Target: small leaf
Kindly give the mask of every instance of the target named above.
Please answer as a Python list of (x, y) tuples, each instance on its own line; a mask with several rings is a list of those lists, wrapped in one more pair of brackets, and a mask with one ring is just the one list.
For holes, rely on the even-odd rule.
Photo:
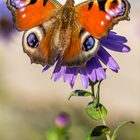
[(98, 107), (95, 106), (93, 102), (92, 102), (89, 104), (88, 105), (85, 109), (86, 112), (91, 119), (97, 120), (101, 120), (101, 119), (106, 117), (107, 115), (107, 109), (101, 104), (100, 103)]
[(91, 135), (93, 137), (98, 136), (102, 136), (100, 135), (105, 134), (110, 135), (111, 131), (108, 127), (104, 125), (99, 125), (101, 126), (97, 126), (92, 130)]
[(70, 100), (72, 96), (83, 96), (81, 97), (91, 96), (93, 94), (91, 92), (82, 90), (76, 90), (72, 92), (69, 97), (68, 100)]
[(132, 121), (127, 121), (125, 122), (121, 122), (123, 123), (119, 124), (117, 128), (115, 129), (111, 138), (111, 140), (116, 140), (119, 130), (124, 126), (130, 123), (133, 124), (135, 123)]

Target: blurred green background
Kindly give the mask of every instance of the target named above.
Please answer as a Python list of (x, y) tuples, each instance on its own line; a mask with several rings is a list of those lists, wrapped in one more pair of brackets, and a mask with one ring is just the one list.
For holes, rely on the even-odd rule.
[[(72, 122), (70, 131), (72, 140), (84, 140), (85, 133), (89, 131), (95, 124), (85, 115), (84, 108), (91, 98), (74, 98), (70, 101), (68, 101), (68, 96), (72, 90), (67, 83), (63, 83), (63, 81), (53, 82), (50, 78), (53, 69), (41, 74), (42, 67), (40, 65), (32, 64), (31, 66), (29, 58), (22, 50), (22, 36), (23, 32), (13, 32), (10, 38), (6, 38), (0, 37), (0, 140), (45, 140), (45, 132), (54, 125), (54, 119), (57, 114), (62, 111), (68, 112), (70, 114)], [(140, 70), (140, 15), (139, 17), (140, 9), (140, 1), (133, 0), (129, 0), (131, 4), (131, 21), (120, 22), (114, 29), (118, 34), (126, 36), (128, 40), (127, 45), (131, 47), (132, 51), (128, 54), (123, 54), (110, 52), (120, 65), (121, 69), (118, 74), (116, 74), (109, 70), (107, 70), (107, 79), (103, 83), (101, 89), (101, 99), (103, 103), (108, 109), (109, 113), (106, 119), (108, 126), (110, 126), (114, 129), (119, 122), (126, 120), (133, 120), (137, 124), (124, 127), (119, 136), (118, 140), (140, 140)], [(80, 78), (78, 78), (75, 85), (74, 89), (82, 89)], [(78, 0), (75, 2), (78, 3)]]

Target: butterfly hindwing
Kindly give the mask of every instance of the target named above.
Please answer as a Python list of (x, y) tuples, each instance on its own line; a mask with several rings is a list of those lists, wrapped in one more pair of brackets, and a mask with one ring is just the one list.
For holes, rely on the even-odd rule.
[[(54, 32), (56, 32), (58, 31), (55, 31), (57, 26), (57, 20), (54, 18), (52, 18), (52, 19), (44, 23), (43, 24), (33, 28), (25, 32), (23, 36), (23, 49), (26, 54), (30, 57), (32, 63), (35, 63), (43, 65), (43, 66), (47, 64), (53, 65), (55, 62), (58, 51), (59, 52), (57, 47), (56, 46), (54, 41), (53, 40)], [(57, 34), (59, 33), (55, 33), (55, 35)]]
[(99, 41), (92, 36), (83, 28), (75, 21), (74, 20), (72, 25), (71, 23), (71, 31), (70, 42), (65, 49), (63, 54), (62, 61), (62, 65), (73, 66), (84, 66), (89, 59), (94, 56), (95, 56), (99, 48), (99, 44), (98, 43)]
[(62, 6), (57, 1), (53, 0), (9, 0), (7, 1), (8, 7), (12, 12), (15, 26), (19, 30), (27, 30), (36, 26), (40, 24), (41, 24), (47, 20), (49, 20), (52, 16), (53, 14), (53, 10), (60, 8)]
[(125, 19), (129, 19), (128, 16), (130, 6), (127, 0), (89, 0), (91, 1), (84, 2), (80, 4), (78, 4), (75, 8), (75, 10), (77, 14), (77, 21), (93, 36), (99, 39), (104, 36), (107, 35), (108, 31), (112, 28), (114, 24), (118, 23), (118, 21)]
[(110, 29), (112, 29), (113, 25), (117, 23), (119, 20), (128, 19), (129, 8), (129, 3), (125, 0), (91, 0), (84, 2), (76, 6), (75, 7), (75, 19), (72, 20), (71, 29), (72, 33), (71, 34), (70, 44), (68, 45), (67, 46), (64, 52), (62, 59), (62, 65), (73, 66), (78, 66), (86, 64), (86, 63), (90, 58), (95, 56), (99, 48), (98, 39), (100, 39), (107, 34)]

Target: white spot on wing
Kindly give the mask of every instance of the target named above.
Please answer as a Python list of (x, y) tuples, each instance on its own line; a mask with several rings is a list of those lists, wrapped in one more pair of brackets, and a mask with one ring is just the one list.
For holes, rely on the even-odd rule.
[(116, 8), (115, 10), (117, 14), (118, 13), (120, 12), (119, 9)]
[(115, 12), (112, 10), (107, 10), (107, 13), (112, 17), (116, 16), (115, 15)]
[(26, 16), (26, 14), (24, 14), (23, 13), (22, 18), (25, 18)]
[(18, 4), (19, 2), (20, 1), (16, 1), (15, 4)]
[(104, 26), (105, 22), (104, 24), (104, 21), (101, 21), (101, 25)]
[(121, 9), (122, 7), (121, 3), (120, 5), (119, 3), (118, 8)]
[(24, 3), (20, 3), (19, 6), (20, 7), (26, 6), (25, 5)]
[(25, 8), (21, 8), (19, 12), (24, 12), (25, 10)]
[(108, 15), (105, 16), (107, 20), (110, 20), (112, 18)]

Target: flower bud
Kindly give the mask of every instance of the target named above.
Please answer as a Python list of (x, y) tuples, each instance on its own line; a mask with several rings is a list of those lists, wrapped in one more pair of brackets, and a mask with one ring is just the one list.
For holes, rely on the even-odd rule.
[(60, 113), (57, 117), (56, 116), (55, 123), (58, 128), (65, 128), (69, 127), (70, 123), (70, 118), (68, 114), (64, 112)]

